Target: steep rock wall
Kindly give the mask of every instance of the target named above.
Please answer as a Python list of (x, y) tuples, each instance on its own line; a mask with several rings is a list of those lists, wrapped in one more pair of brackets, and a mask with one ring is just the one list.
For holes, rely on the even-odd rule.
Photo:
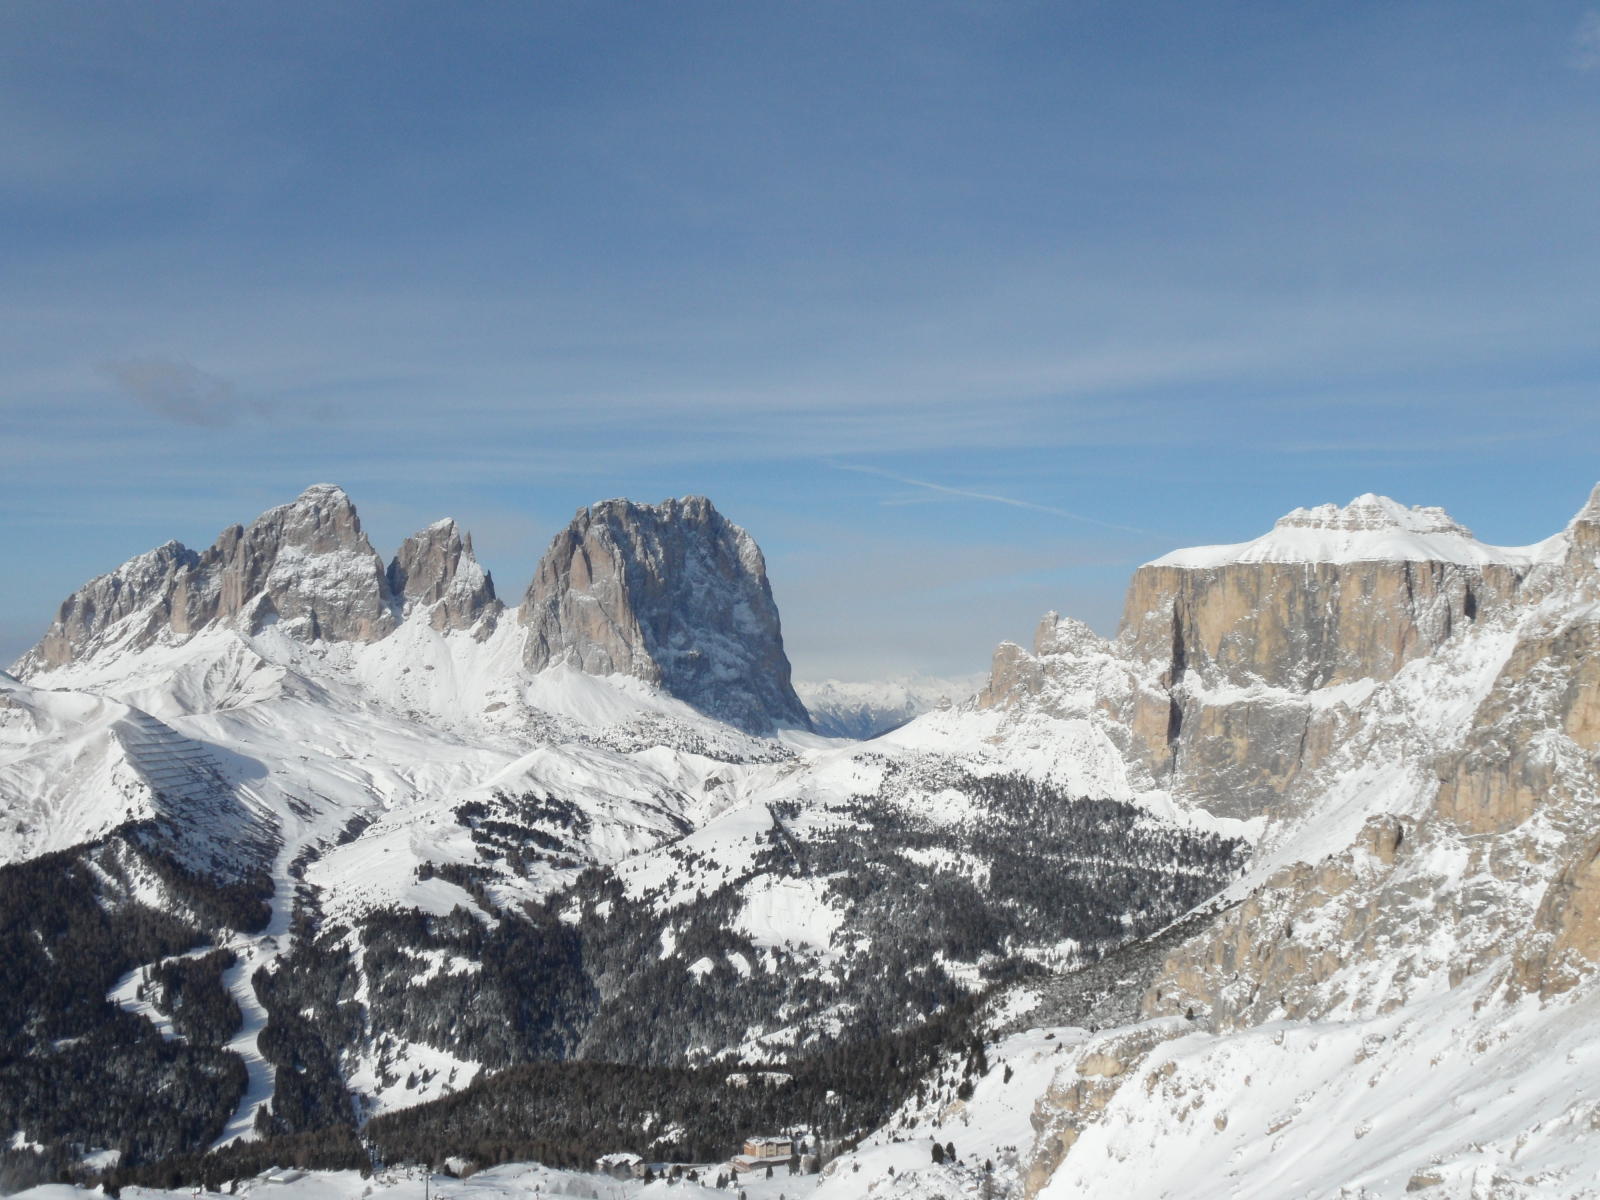
[(518, 621), (528, 629), (524, 663), (535, 671), (560, 662), (594, 675), (626, 674), (655, 684), (706, 713), (750, 732), (766, 733), (779, 726), (810, 729), (810, 718), (795, 692), (763, 556), (750, 534), (728, 521), (703, 497), (691, 497), (651, 506), (613, 499), (581, 510), (547, 550), (519, 610)]
[(407, 538), (388, 567), (387, 583), (405, 618), (416, 612), (426, 613), (430, 626), (439, 631), (470, 629), (485, 617), (492, 619), (485, 632), (492, 631), (492, 621), (504, 607), (496, 597), (492, 577), (478, 564), (473, 551), (470, 533), (463, 535), (454, 520), (446, 518)]
[(1497, 609), (1514, 600), (1523, 572), (1514, 566), (1411, 561), (1332, 563), (1237, 563), (1204, 568), (1151, 564), (1137, 570), (1126, 601), (1120, 634), (1136, 659), (1168, 662), (1178, 676), (1194, 671), (1209, 684), (1245, 687), (1258, 684), (1300, 692), (1367, 678), (1386, 680), (1412, 659), (1431, 653), (1487, 609)]

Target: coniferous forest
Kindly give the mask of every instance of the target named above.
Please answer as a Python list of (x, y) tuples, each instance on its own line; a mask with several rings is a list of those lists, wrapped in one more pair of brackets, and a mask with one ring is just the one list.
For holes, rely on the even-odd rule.
[[(259, 1141), (206, 1155), (246, 1087), (243, 1062), (223, 1048), (242, 1018), (221, 980), (235, 956), (214, 946), (223, 930), (265, 925), (264, 881), (206, 881), (129, 835), (0, 870), (0, 1009), (6, 1020), (0, 1071), (0, 1117), (46, 1148), (3, 1165), (16, 1178), (50, 1173), (87, 1149), (122, 1152), (106, 1183), (212, 1183), (246, 1174), (262, 1155), (309, 1166), (460, 1156), (482, 1164), (530, 1157), (558, 1166), (584, 1166), (606, 1152), (704, 1162), (728, 1154), (750, 1129), (803, 1126), (838, 1144), (881, 1123), (943, 1054), (958, 1053), (975, 1070), (984, 1050), (972, 1017), (984, 988), (1043, 972), (1036, 950), (1068, 947), (1089, 964), (1203, 902), (1240, 869), (1240, 844), (1152, 824), (1131, 804), (1065, 796), (1019, 777), (915, 779), (917, 787), (959, 787), (985, 815), (961, 827), (933, 821), (896, 791), (898, 766), (890, 764), (886, 788), (848, 804), (836, 821), (797, 822), (797, 810), (774, 807), (749, 871), (665, 910), (651, 892), (632, 896), (612, 871), (592, 867), (546, 902), (496, 909), (491, 884), (536, 854), (563, 855), (584, 814), (556, 796), (499, 796), (456, 812), (480, 849), (480, 864), (424, 866), (460, 885), (474, 902), (443, 915), (387, 908), (351, 927), (324, 920), (314, 887), (297, 885), (289, 951), (250, 980), (269, 1017), (257, 1043), (278, 1079), (270, 1106), (257, 1114)], [(800, 947), (754, 944), (738, 925), (747, 882), (758, 874), (820, 879), (843, 924), (828, 971)], [(378, 1060), (381, 1088), (411, 1088), (418, 1081), (386, 1067), (408, 1044), (434, 1047), (484, 1067), (476, 1082), (442, 1098), (363, 1122), (346, 1074), (361, 1055)], [(106, 1000), (117, 980), (136, 970), (139, 993), (180, 1035), (164, 1041), (149, 1021)], [(137, 902), (130, 877), (142, 871), (182, 898), (180, 918)], [(787, 1075), (781, 1086), (731, 1087), (727, 1077), (740, 1061)], [(471, 969), (425, 972), (418, 965), (439, 957)], [(673, 848), (681, 872), (711, 866)], [(972, 964), (979, 982), (957, 977), (948, 963)]]

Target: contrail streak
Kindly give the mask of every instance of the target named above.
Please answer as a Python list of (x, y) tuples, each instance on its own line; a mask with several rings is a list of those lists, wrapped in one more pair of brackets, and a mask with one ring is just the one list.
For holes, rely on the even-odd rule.
[(906, 485), (918, 487), (944, 494), (991, 502), (1048, 513), (1110, 529), (1150, 536), (1149, 531), (1107, 522), (1059, 508), (995, 494), (953, 487), (903, 476), (878, 468), (829, 461), (828, 465), (838, 469), (877, 476)]

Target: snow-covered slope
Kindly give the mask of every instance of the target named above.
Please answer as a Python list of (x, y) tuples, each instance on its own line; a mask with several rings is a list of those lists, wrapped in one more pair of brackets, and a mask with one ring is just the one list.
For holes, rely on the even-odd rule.
[(268, 810), (248, 789), (234, 786), (227, 767), (204, 746), (146, 712), (98, 694), (63, 689), (41, 691), (0, 672), (0, 852), (0, 863), (23, 861), (100, 839), (123, 827), (136, 827), (143, 838), (159, 840), (185, 866), (237, 879), (269, 856), (277, 835)]
[[(1061, 1198), (1110, 1194), (1207, 1200), (1296, 1197), (1569, 1197), (1593, 1194), (1600, 1182), (1600, 1155), (1594, 1147), (1596, 1054), (1589, 1036), (1600, 1002), (1592, 987), (1561, 1005), (1495, 1004), (1476, 981), (1368, 1020), (1309, 1023), (1278, 1021), (1221, 1036), (1174, 1017), (1111, 1032), (1048, 1026), (1006, 1036), (988, 1048), (989, 1070), (965, 1102), (954, 1093), (962, 1065), (954, 1059), (924, 1104), (908, 1103), (885, 1127), (828, 1167), (815, 1192), (820, 1200), (847, 1200), (886, 1193), (918, 1200), (967, 1194)], [(935, 1165), (930, 1152), (934, 1142), (953, 1144), (960, 1161)]]
[(1451, 519), (1443, 508), (1415, 506), (1408, 508), (1386, 497), (1366, 493), (1342, 508), (1331, 504), (1297, 509), (1278, 520), (1271, 532), (1243, 544), (1178, 549), (1147, 565), (1208, 569), (1234, 563), (1446, 562), (1466, 566), (1493, 564), (1525, 566), (1559, 555), (1566, 548), (1560, 535), (1529, 547), (1505, 548), (1478, 542), (1470, 530)]

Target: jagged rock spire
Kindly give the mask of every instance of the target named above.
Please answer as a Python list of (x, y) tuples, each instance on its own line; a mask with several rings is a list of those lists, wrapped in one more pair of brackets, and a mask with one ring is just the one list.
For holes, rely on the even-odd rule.
[(505, 607), (496, 598), (492, 577), (475, 560), (470, 533), (463, 535), (453, 519), (446, 518), (407, 538), (388, 567), (388, 586), (406, 618), (424, 611), (431, 626), (439, 631), (470, 628), (486, 615), (493, 619)]

